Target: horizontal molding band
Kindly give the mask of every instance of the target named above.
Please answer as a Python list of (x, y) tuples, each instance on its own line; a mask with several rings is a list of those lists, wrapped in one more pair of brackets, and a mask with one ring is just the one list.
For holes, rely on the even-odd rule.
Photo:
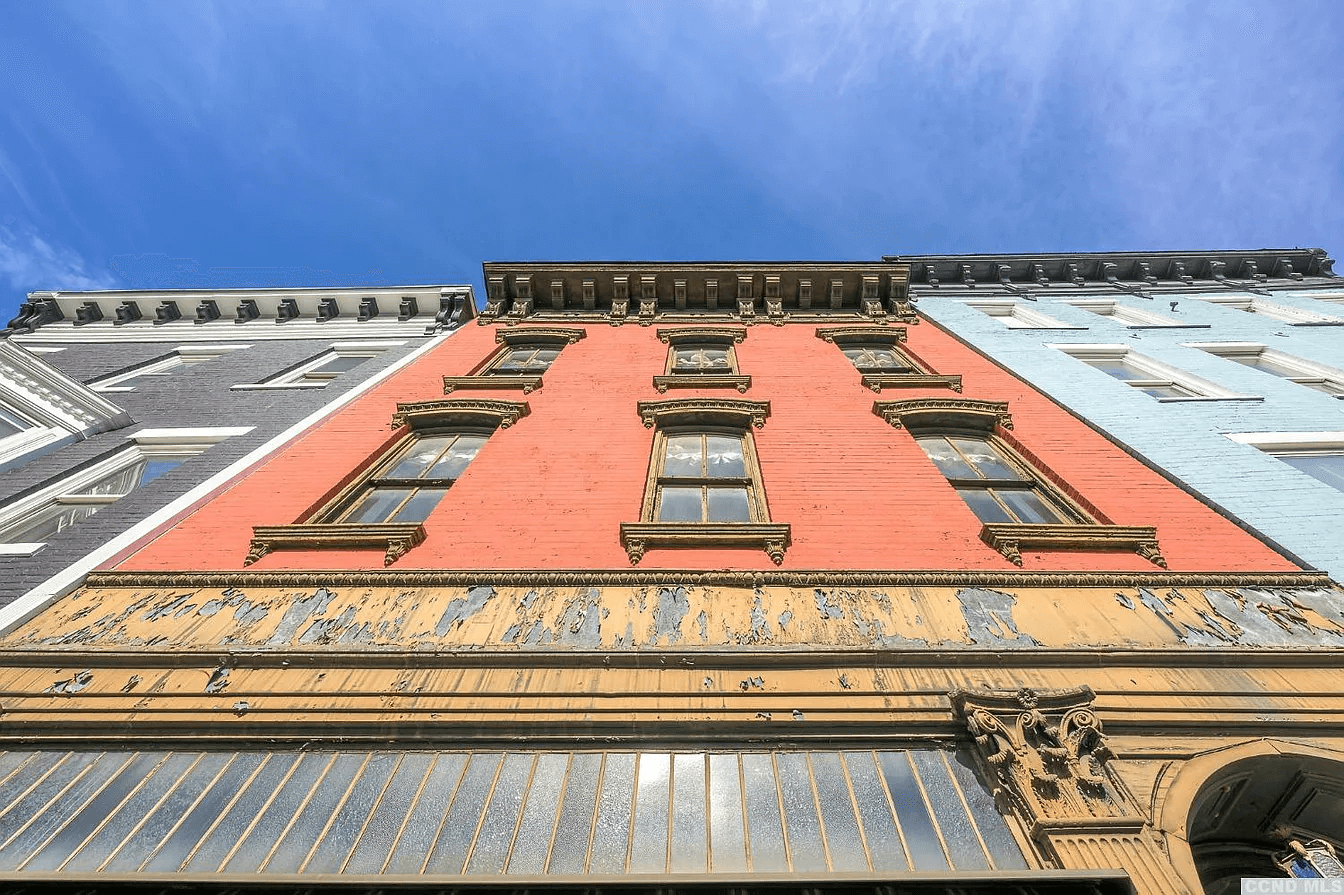
[(1174, 668), (1339, 668), (1339, 648), (1268, 647), (1264, 648), (1173, 647), (1157, 649), (1079, 649), (966, 647), (962, 649), (918, 648), (873, 650), (861, 649), (754, 648), (745, 651), (648, 649), (610, 650), (551, 649), (365, 650), (318, 646), (307, 649), (173, 649), (169, 651), (18, 648), (0, 650), (0, 667), (94, 668), (273, 667), (425, 669), (463, 667), (519, 669), (544, 668), (648, 669), (702, 671), (721, 669), (762, 669), (785, 670), (872, 668), (962, 669), (969, 667), (1034, 669), (1151, 667)]
[(1337, 586), (1326, 572), (1311, 570), (1293, 572), (1149, 571), (865, 570), (679, 570), (675, 569), (587, 570), (521, 570), (437, 569), (421, 571), (396, 570), (328, 571), (165, 571), (107, 570), (90, 572), (84, 584), (91, 587), (320, 587), (347, 586), (351, 587), (498, 586), (649, 586), (654, 585), (840, 587), (913, 586), (980, 587), (1258, 587), (1319, 588)]

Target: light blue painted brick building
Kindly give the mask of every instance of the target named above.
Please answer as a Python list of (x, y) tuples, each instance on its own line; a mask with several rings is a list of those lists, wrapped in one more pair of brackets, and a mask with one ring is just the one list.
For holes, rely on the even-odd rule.
[(911, 292), (923, 314), (1046, 393), (1135, 454), (1299, 561), (1344, 581), (1344, 283), (1323, 250), (1291, 250), (978, 256), (888, 256), (886, 260), (912, 264)]

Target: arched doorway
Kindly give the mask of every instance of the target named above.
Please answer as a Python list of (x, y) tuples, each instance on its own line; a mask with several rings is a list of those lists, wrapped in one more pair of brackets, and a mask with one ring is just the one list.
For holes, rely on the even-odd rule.
[[(1297, 752), (1270, 747), (1257, 754), (1231, 760), (1207, 776), (1190, 801), (1184, 829), (1196, 873), (1206, 895), (1224, 895), (1240, 892), (1240, 880), (1245, 877), (1283, 877), (1290, 874), (1279, 866), (1295, 842), (1301, 845), (1318, 841), (1344, 853), (1344, 760), (1312, 751)], [(1306, 870), (1299, 861), (1299, 872)]]

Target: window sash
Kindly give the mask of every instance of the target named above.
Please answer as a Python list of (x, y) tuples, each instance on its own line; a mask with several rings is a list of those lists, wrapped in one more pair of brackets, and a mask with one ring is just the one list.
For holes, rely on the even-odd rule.
[[(979, 520), (986, 523), (1063, 524), (1081, 523), (1087, 521), (1043, 484), (1034, 472), (1013, 453), (989, 438), (951, 433), (918, 435), (917, 443)], [(975, 450), (976, 445), (983, 446), (983, 450)]]
[(652, 481), (647, 519), (656, 522), (680, 523), (746, 524), (765, 520), (765, 514), (760, 502), (756, 477), (757, 473), (747, 434), (736, 431), (701, 430), (693, 432), (681, 431), (663, 432), (657, 446), (656, 467)]
[[(389, 456), (376, 465), (375, 469), (331, 515), (328, 521), (338, 523), (371, 524), (425, 521), (476, 456), (488, 437), (488, 433), (459, 431), (449, 433), (417, 432), (389, 452)], [(412, 465), (408, 467), (407, 460), (423, 447), (428, 447)], [(413, 472), (416, 466), (421, 470), (419, 475), (390, 475), (397, 472)], [(452, 475), (430, 475), (437, 471), (449, 471)]]

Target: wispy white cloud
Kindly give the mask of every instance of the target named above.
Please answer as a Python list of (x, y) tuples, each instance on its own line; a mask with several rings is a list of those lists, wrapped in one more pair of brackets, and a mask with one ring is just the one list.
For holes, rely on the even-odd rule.
[(111, 273), (91, 266), (74, 250), (44, 237), (35, 231), (18, 225), (0, 227), (0, 276), (11, 289), (24, 293), (37, 290), (87, 290), (116, 288), (120, 283)]

